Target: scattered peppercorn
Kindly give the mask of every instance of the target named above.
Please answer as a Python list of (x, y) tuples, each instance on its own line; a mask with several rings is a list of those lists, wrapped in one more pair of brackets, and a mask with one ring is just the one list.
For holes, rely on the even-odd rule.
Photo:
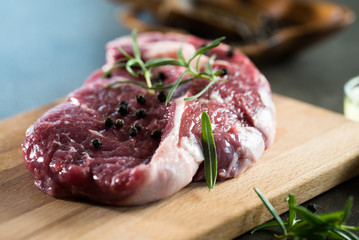
[(143, 108), (141, 108), (136, 111), (136, 116), (139, 118), (145, 118), (147, 114), (146, 110)]
[(111, 78), (112, 76), (112, 72), (108, 72), (110, 73), (107, 73), (103, 76), (106, 78)]
[(166, 77), (164, 73), (163, 72), (159, 72), (157, 76), (157, 78), (163, 81), (164, 81)]
[(118, 113), (123, 116), (127, 115), (128, 111), (128, 105), (125, 101), (121, 101), (121, 102), (118, 106)]
[(307, 205), (307, 209), (313, 213), (315, 213), (317, 211), (317, 207), (316, 204), (312, 203), (311, 203)]
[(91, 141), (91, 142), (94, 147), (98, 149), (102, 147), (102, 143), (100, 139), (96, 138)]
[(146, 103), (146, 97), (142, 94), (138, 94), (136, 97), (136, 99), (138, 103), (138, 104), (143, 105), (147, 104)]
[(138, 122), (136, 122), (134, 126), (137, 130), (138, 131), (140, 131), (142, 128), (142, 124)]
[(234, 51), (233, 47), (230, 47), (228, 51), (227, 52), (227, 56), (229, 57), (233, 57), (234, 55)]
[(121, 119), (117, 119), (115, 122), (116, 129), (117, 128), (122, 128), (124, 125), (124, 121)]
[(157, 139), (161, 137), (161, 131), (158, 129), (156, 129), (152, 131), (151, 134), (151, 138)]
[(104, 125), (107, 127), (111, 127), (113, 125), (114, 121), (115, 120), (111, 117), (109, 116), (105, 118), (104, 121)]
[(228, 74), (228, 70), (225, 68), (223, 69), (222, 70), (222, 74), (220, 75), (227, 75)]
[(163, 81), (161, 79), (157, 78), (155, 78), (154, 81), (154, 86), (162, 86), (163, 85)]
[(121, 100), (119, 105), (123, 105), (128, 106), (128, 103), (127, 102), (122, 100), (122, 102)]
[(166, 100), (166, 95), (164, 91), (160, 91), (157, 96), (157, 99), (161, 102), (165, 102)]
[(132, 137), (134, 137), (138, 134), (138, 130), (134, 127), (132, 127), (129, 131), (129, 135)]

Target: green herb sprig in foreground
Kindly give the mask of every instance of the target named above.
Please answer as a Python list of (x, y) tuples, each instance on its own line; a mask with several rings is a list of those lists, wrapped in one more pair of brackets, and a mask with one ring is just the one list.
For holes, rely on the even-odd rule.
[[(264, 228), (274, 226), (280, 226), (283, 231), (283, 235), (276, 235), (274, 236), (280, 239), (309, 240), (335, 239), (352, 240), (350, 239), (359, 240), (359, 237), (351, 231), (359, 231), (359, 226), (349, 226), (345, 225), (345, 222), (349, 216), (353, 201), (352, 197), (349, 198), (343, 210), (326, 214), (318, 215), (314, 214), (305, 208), (301, 206), (296, 205), (296, 200), (293, 195), (289, 195), (286, 200), (289, 206), (289, 216), (286, 222), (282, 220), (279, 215), (268, 200), (263, 196), (259, 190), (255, 188), (254, 190), (263, 202), (264, 204), (273, 216), (275, 220), (270, 222), (265, 223), (253, 229), (251, 233), (253, 233)], [(296, 220), (297, 215), (301, 218)]]
[(207, 113), (202, 111), (201, 120), (202, 143), (203, 148), (204, 160), (204, 162), (205, 178), (210, 191), (214, 188), (216, 182), (217, 174), (217, 157), (215, 144), (212, 131), (210, 119)]
[[(113, 67), (103, 74), (103, 77), (108, 77), (114, 69), (124, 68), (133, 76), (137, 78), (141, 75), (145, 78), (147, 86), (136, 81), (119, 81), (109, 84), (108, 87), (112, 87), (119, 84), (134, 84), (153, 92), (153, 90), (159, 90), (170, 89), (169, 93), (166, 100), (166, 105), (169, 103), (176, 88), (180, 85), (198, 78), (205, 79), (209, 81), (208, 85), (201, 90), (198, 94), (184, 99), (186, 101), (190, 101), (195, 99), (202, 95), (211, 86), (215, 83), (215, 82), (225, 80), (219, 76), (226, 73), (222, 70), (213, 72), (212, 65), (216, 57), (215, 55), (212, 55), (206, 65), (204, 71), (200, 71), (200, 60), (203, 55), (210, 50), (220, 45), (221, 41), (225, 40), (225, 37), (218, 38), (194, 52), (192, 56), (190, 56), (188, 60), (185, 59), (182, 52), (182, 48), (179, 48), (177, 54), (178, 59), (166, 58), (151, 59), (145, 62), (142, 60), (139, 46), (137, 40), (137, 34), (136, 30), (132, 30), (132, 40), (133, 56), (130, 55), (119, 46), (118, 49), (124, 56), (124, 58), (119, 59)], [(175, 84), (167, 85), (157, 84), (153, 86), (151, 80), (152, 72), (153, 67), (166, 66), (164, 65), (181, 66), (185, 68), (185, 70), (177, 80)], [(195, 59), (195, 67), (192, 67), (192, 63)], [(183, 80), (185, 76), (189, 76), (188, 79)]]

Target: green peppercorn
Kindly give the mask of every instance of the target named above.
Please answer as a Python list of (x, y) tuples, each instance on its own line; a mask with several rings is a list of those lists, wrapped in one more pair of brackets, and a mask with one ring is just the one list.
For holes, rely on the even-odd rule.
[(98, 149), (102, 147), (102, 143), (100, 139), (96, 138), (91, 141), (91, 142), (94, 147)]
[(122, 128), (124, 125), (124, 120), (120, 119), (117, 119), (115, 122), (116, 129), (117, 128)]
[(161, 138), (161, 130), (157, 129), (156, 129), (152, 131), (151, 134), (151, 138), (156, 139)]
[(111, 127), (113, 125), (114, 121), (115, 120), (111, 117), (109, 116), (105, 118), (104, 121), (104, 125), (107, 127)]
[(157, 99), (161, 102), (165, 102), (166, 100), (166, 95), (164, 91), (160, 91), (157, 96)]
[(147, 114), (146, 110), (143, 108), (141, 108), (136, 111), (136, 116), (141, 119), (141, 118), (145, 118)]
[(129, 135), (132, 137), (134, 137), (138, 134), (138, 130), (134, 127), (132, 127), (129, 131)]
[(136, 99), (138, 103), (138, 104), (143, 105), (147, 104), (146, 103), (146, 97), (142, 94), (138, 94), (136, 97)]

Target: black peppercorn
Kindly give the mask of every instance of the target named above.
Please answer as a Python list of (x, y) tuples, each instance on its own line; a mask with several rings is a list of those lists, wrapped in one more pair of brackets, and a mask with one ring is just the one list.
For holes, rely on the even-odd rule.
[(164, 81), (166, 77), (164, 73), (163, 72), (159, 72), (154, 80), (154, 85), (163, 85), (163, 81)]
[(100, 139), (96, 138), (91, 141), (91, 142), (94, 147), (98, 149), (102, 147), (102, 143)]
[(123, 116), (127, 115), (128, 111), (128, 104), (126, 102), (122, 101), (121, 102), (118, 106), (118, 113)]
[(234, 51), (233, 47), (230, 47), (226, 54), (227, 54), (228, 57), (233, 57), (234, 53)]
[(136, 116), (139, 118), (145, 118), (147, 114), (146, 110), (142, 108), (138, 109), (136, 112)]
[(312, 203), (311, 203), (307, 205), (307, 209), (313, 213), (315, 213), (317, 209), (317, 208), (316, 204)]
[(104, 74), (104, 78), (111, 78), (112, 76), (112, 72), (108, 72), (110, 73), (106, 73)]
[(222, 70), (222, 74), (220, 75), (227, 75), (228, 74), (228, 70), (225, 68), (223, 69)]
[(166, 96), (165, 92), (161, 91), (160, 91), (157, 96), (157, 99), (161, 102), (167, 101), (166, 100)]
[(164, 73), (163, 72), (159, 72), (157, 76), (158, 79), (162, 81), (164, 81), (166, 77)]
[(121, 100), (119, 105), (125, 105), (127, 108), (128, 104), (127, 102), (122, 100), (122, 102)]
[(147, 104), (146, 103), (146, 97), (142, 94), (138, 94), (136, 97), (136, 99), (138, 103), (138, 104), (143, 105)]
[(157, 139), (161, 137), (161, 131), (158, 129), (156, 129), (152, 131), (151, 134), (151, 138)]
[(115, 122), (116, 129), (117, 128), (122, 128), (124, 125), (124, 121), (121, 119), (117, 119)]
[(105, 118), (104, 121), (104, 125), (107, 127), (111, 127), (113, 125), (114, 121), (115, 120), (111, 117), (109, 116)]
[(129, 135), (132, 137), (134, 137), (138, 134), (138, 130), (134, 127), (132, 127), (129, 131)]
[(138, 130), (136, 131), (140, 131), (142, 128), (142, 124), (138, 122), (136, 123), (135, 123), (134, 127)]

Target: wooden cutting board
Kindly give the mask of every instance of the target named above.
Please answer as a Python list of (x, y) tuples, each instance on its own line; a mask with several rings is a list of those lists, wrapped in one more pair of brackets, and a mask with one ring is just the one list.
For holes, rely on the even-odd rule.
[(284, 199), (290, 193), (295, 194), (299, 204), (335, 186), (359, 173), (359, 124), (347, 120), (338, 114), (291, 99), (276, 95), (275, 100), (277, 108), (277, 132), (275, 144), (264, 154), (259, 163), (237, 178), (217, 184), (213, 192), (209, 192), (205, 183), (193, 183), (166, 200), (138, 207), (117, 207), (100, 205), (92, 203), (60, 200), (44, 194), (34, 187), (32, 177), (23, 164), (20, 145), (24, 137), (25, 129), (50, 107), (54, 104), (37, 109), (2, 121), (0, 127), (0, 239), (163, 239), (231, 239), (272, 218), (252, 189), (256, 186), (273, 204), (280, 213), (285, 212), (287, 205)]

